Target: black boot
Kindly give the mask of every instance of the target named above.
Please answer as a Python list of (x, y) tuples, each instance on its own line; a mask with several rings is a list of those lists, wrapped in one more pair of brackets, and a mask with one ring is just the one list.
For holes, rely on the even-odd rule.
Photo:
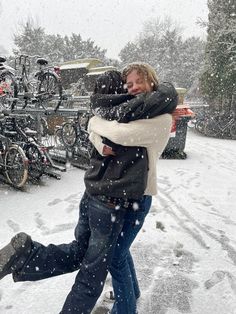
[(26, 260), (29, 255), (31, 251), (32, 243), (31, 237), (25, 233), (21, 232), (21, 233), (16, 234), (11, 240), (9, 244), (8, 244), (0, 250), (0, 280), (7, 275), (11, 273), (15, 270), (17, 269), (17, 263), (23, 256)]

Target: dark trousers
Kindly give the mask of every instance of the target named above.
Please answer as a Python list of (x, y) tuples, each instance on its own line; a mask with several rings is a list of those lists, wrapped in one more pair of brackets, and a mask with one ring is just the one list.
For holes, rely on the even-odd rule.
[(139, 205), (139, 209), (135, 211), (133, 210), (128, 210), (125, 215), (124, 224), (121, 232), (118, 238), (114, 252), (111, 265), (109, 270), (111, 274), (113, 287), (115, 296), (115, 301), (112, 309), (110, 314), (133, 314), (137, 313), (136, 304), (136, 299), (140, 296), (140, 292), (134, 264), (131, 253), (130, 252), (130, 248), (138, 233), (142, 227), (145, 220), (145, 218), (148, 213), (151, 206), (152, 200), (152, 196), (144, 196)]
[(32, 253), (26, 261), (22, 261), (23, 266), (20, 270), (13, 273), (13, 279), (16, 281), (31, 281), (43, 279), (70, 272), (80, 269), (75, 279), (74, 285), (68, 295), (61, 311), (61, 314), (69, 313), (71, 314), (76, 313), (85, 314), (90, 313), (93, 308), (103, 289), (108, 270), (111, 263), (114, 248), (116, 244), (117, 238), (123, 227), (126, 210), (122, 208), (117, 209), (103, 203), (94, 198), (84, 194), (80, 204), (80, 214), (78, 223), (75, 230), (75, 236), (76, 240), (68, 244), (54, 245), (52, 244), (45, 246), (37, 242), (33, 242), (33, 246)]

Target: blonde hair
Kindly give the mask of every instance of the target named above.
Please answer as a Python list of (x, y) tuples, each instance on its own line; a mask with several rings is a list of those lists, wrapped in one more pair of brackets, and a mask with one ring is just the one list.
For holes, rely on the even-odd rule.
[(133, 62), (135, 63), (131, 63), (124, 67), (124, 68), (122, 71), (122, 77), (125, 83), (127, 79), (127, 77), (132, 71), (136, 70), (139, 75), (143, 76), (146, 81), (151, 85), (153, 90), (157, 90), (159, 84), (159, 80), (157, 75), (154, 69), (148, 64), (140, 62)]

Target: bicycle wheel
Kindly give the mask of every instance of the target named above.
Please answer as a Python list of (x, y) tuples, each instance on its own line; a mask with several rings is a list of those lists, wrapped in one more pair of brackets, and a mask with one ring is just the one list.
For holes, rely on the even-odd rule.
[(230, 128), (230, 132), (231, 138), (235, 140), (236, 138), (236, 122), (234, 122), (234, 123)]
[(195, 128), (196, 122), (196, 120), (192, 119), (193, 120), (189, 120), (187, 124), (187, 126), (190, 130), (191, 129)]
[(204, 134), (207, 136), (212, 137), (216, 137), (218, 136), (220, 131), (218, 126), (217, 122), (213, 122), (209, 121), (211, 122), (207, 122), (204, 129)]
[(63, 124), (61, 132), (62, 141), (65, 147), (67, 148), (71, 148), (75, 145), (77, 137), (77, 130), (76, 126), (72, 123), (71, 122), (67, 122)]
[(26, 182), (28, 177), (28, 160), (22, 148), (16, 145), (12, 145), (8, 150), (5, 155), (5, 174), (10, 184), (17, 188), (23, 187)]
[(0, 74), (0, 109), (13, 109), (16, 103), (17, 91), (17, 84), (14, 77), (12, 73), (7, 71)]
[(29, 143), (31, 144), (26, 144), (24, 147), (25, 154), (28, 159), (29, 166), (29, 176), (34, 179), (38, 179), (42, 176), (45, 171), (46, 163), (45, 164), (46, 158), (46, 157), (42, 151), (40, 151), (39, 147), (35, 144), (33, 143)]
[(46, 118), (42, 117), (38, 118), (40, 119), (35, 119), (31, 122), (30, 127), (31, 128), (35, 130), (37, 130), (38, 134), (38, 137), (43, 137), (49, 134), (48, 124)]
[(198, 132), (203, 133), (204, 133), (204, 130), (206, 122), (205, 120), (197, 120), (195, 124), (195, 128)]
[[(45, 102), (47, 106), (52, 105), (52, 103), (50, 104), (48, 102), (54, 98), (58, 97), (58, 101), (61, 99), (62, 95), (62, 85), (60, 80), (54, 73), (50, 72), (45, 72), (47, 73), (44, 73), (40, 80), (39, 88), (38, 89), (38, 93), (42, 100), (45, 101)], [(58, 103), (56, 103), (55, 108), (57, 104)]]
[(64, 143), (62, 139), (62, 127), (59, 127), (59, 128), (55, 130), (54, 137), (54, 139), (56, 147), (61, 148), (65, 147), (64, 146)]

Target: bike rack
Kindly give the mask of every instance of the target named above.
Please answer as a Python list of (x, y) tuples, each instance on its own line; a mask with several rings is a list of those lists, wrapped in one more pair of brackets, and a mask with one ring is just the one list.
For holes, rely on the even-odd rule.
[[(40, 123), (41, 117), (55, 117), (59, 116), (64, 117), (72, 117), (70, 118), (76, 117), (78, 113), (85, 113), (89, 111), (89, 104), (90, 96), (77, 96), (77, 97), (70, 95), (64, 95), (63, 99), (62, 99), (60, 104), (56, 110), (47, 106), (43, 105), (38, 102), (35, 103), (30, 101), (24, 109), (24, 102), (18, 100), (17, 108), (12, 110), (3, 110), (7, 113), (12, 114), (29, 114), (35, 117), (36, 125), (36, 129), (39, 135), (40, 133)], [(86, 169), (86, 166), (80, 164), (74, 160), (71, 160), (71, 156), (70, 156), (69, 152), (65, 151), (65, 156), (60, 157), (60, 162), (65, 160), (65, 164), (69, 163), (79, 168)], [(62, 171), (66, 171), (66, 167), (55, 164), (49, 152), (48, 157), (51, 167), (56, 170)], [(48, 170), (46, 174), (60, 179), (60, 176)], [(54, 102), (58, 102), (58, 98), (54, 97), (56, 98), (52, 100), (48, 103)], [(72, 105), (73, 103), (73, 108), (68, 108)], [(38, 140), (41, 140), (40, 136)]]

